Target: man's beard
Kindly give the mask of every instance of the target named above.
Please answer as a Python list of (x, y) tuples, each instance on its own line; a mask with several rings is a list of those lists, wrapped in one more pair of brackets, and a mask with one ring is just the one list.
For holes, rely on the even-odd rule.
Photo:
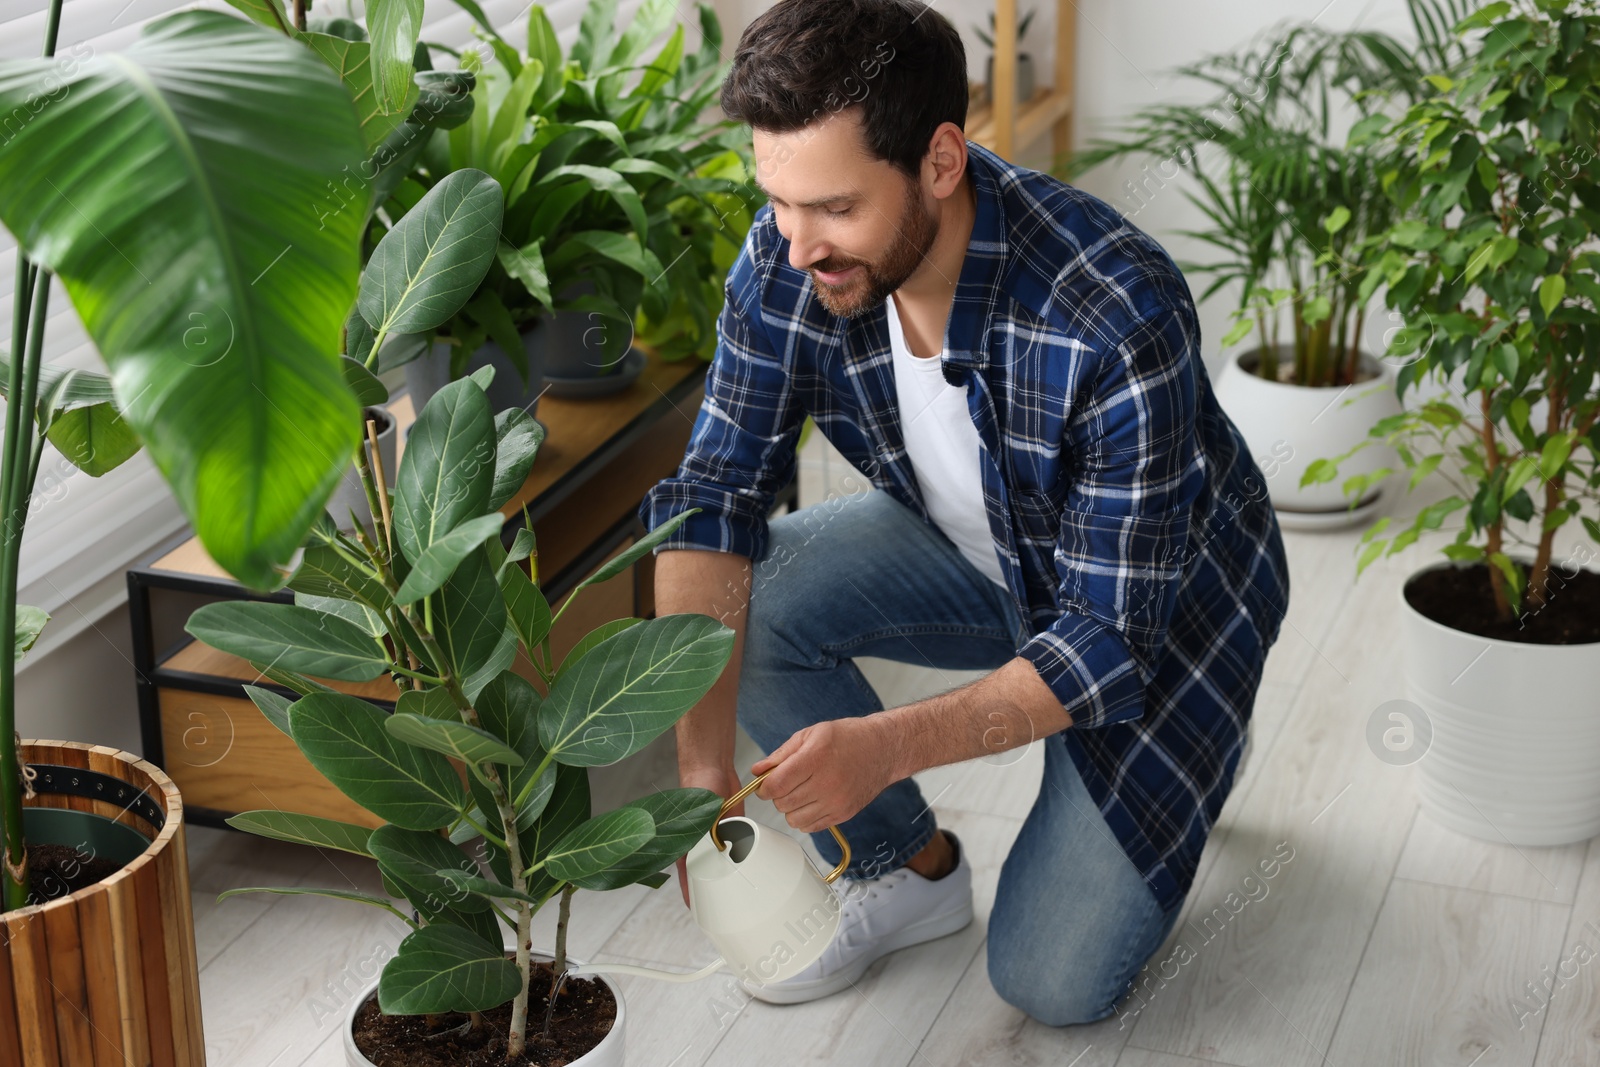
[[(848, 318), (858, 317), (879, 306), (913, 274), (925, 259), (939, 233), (937, 219), (922, 210), (918, 186), (909, 182), (905, 207), (898, 222), (893, 243), (879, 263), (825, 261), (808, 268), (818, 300), (833, 314)], [(864, 268), (841, 286), (830, 286), (816, 277), (817, 270), (835, 273), (859, 265)]]

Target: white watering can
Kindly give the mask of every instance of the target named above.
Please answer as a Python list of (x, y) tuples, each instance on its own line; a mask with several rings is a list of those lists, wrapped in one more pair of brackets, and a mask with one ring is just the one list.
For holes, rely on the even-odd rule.
[(841, 918), (841, 902), (829, 885), (842, 875), (852, 857), (849, 844), (835, 826), (828, 828), (844, 850), (840, 863), (825, 877), (817, 871), (796, 839), (742, 816), (727, 817), (727, 812), (762, 783), (767, 774), (761, 774), (724, 802), (716, 823), (685, 857), (691, 912), (697, 924), (723, 955), (697, 972), (678, 973), (624, 964), (599, 964), (568, 967), (571, 974), (627, 974), (674, 982), (692, 982), (708, 977), (726, 965), (754, 984), (779, 983), (799, 973), (820, 957), (833, 938)]

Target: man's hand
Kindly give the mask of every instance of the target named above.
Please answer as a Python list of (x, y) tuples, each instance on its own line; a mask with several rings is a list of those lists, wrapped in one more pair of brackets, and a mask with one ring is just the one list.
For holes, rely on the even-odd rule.
[(772, 801), (794, 829), (807, 833), (821, 831), (850, 819), (903, 775), (897, 774), (893, 740), (884, 729), (885, 720), (875, 715), (824, 721), (796, 732), (784, 744), (751, 767), (752, 774), (771, 773), (754, 794)]
[[(680, 786), (686, 788), (706, 788), (727, 800), (742, 787), (736, 769), (730, 764), (725, 767), (687, 770), (680, 769)], [(678, 878), (685, 905), (689, 907), (690, 901), (687, 885), (686, 856), (677, 859)], [(728, 811), (726, 816), (744, 816), (744, 801), (742, 800)]]

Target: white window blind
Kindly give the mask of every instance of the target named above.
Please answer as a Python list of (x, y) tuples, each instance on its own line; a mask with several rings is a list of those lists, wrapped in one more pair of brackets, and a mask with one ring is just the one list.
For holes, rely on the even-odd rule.
[[(144, 452), (98, 480), (80, 473), (48, 445), (41, 462), (23, 545), (18, 600), (49, 611), (53, 620), (24, 668), (126, 601), (125, 570), (186, 524), (178, 505)], [(69, 0), (62, 13), (57, 52), (83, 55), (82, 43), (98, 54), (120, 50), (137, 38), (145, 22), (180, 9), (234, 10), (218, 0), (190, 4), (175, 0)], [(104, 370), (104, 366), (58, 281), (52, 287), (44, 361), (51, 366)], [(42, 0), (0, 0), (0, 59), (40, 55), (48, 7)], [(427, 0), (421, 39), (458, 49), (474, 41), (474, 21), (450, 0)], [(0, 350), (10, 346), (16, 261), (14, 237), (0, 228)], [(488, 18), (515, 47), (526, 48), (527, 0), (486, 0), (480, 5)], [(584, 0), (555, 0), (544, 6), (565, 51), (572, 46), (586, 5)], [(313, 17), (359, 16), (363, 6), (340, 0), (313, 3)], [(685, 25), (685, 53), (698, 49), (701, 37), (693, 4), (685, 3), (678, 17)], [(617, 17), (618, 34), (626, 28), (642, 0), (622, 0)], [(450, 55), (436, 54), (435, 66), (454, 66)]]

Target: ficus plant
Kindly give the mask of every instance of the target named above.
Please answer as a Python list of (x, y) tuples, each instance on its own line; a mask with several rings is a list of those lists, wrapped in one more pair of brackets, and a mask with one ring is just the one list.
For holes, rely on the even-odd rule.
[(1541, 607), (1549, 597), (1555, 532), (1575, 518), (1600, 542), (1595, 506), (1600, 500), (1600, 389), (1600, 256), (1592, 237), (1600, 225), (1600, 191), (1593, 148), (1600, 137), (1600, 8), (1591, 0), (1528, 0), (1490, 4), (1458, 23), (1457, 32), (1470, 36), (1471, 62), (1455, 74), (1432, 76), (1440, 95), (1417, 104), (1383, 130), (1353, 131), (1353, 137), (1383, 137), (1400, 151), (1383, 181), (1399, 220), (1360, 251), (1366, 291), (1384, 283), (1387, 303), (1406, 323), (1390, 343), (1390, 356), (1407, 361), (1397, 376), (1400, 393), (1429, 379), (1445, 386), (1443, 394), (1378, 423), (1351, 452), (1310, 465), (1305, 483), (1334, 481), (1340, 460), (1380, 440), (1395, 446), (1404, 470), (1384, 469), (1345, 480), (1344, 490), (1356, 500), (1377, 480), (1405, 473), (1409, 491), (1436, 471), (1455, 491), (1393, 531), (1387, 516), (1365, 532), (1358, 568), (1403, 549), (1459, 511), (1463, 524), (1443, 553), (1453, 560), (1484, 562), (1501, 620)]
[[(11, 347), (4, 355), (5, 435), (0, 457), (0, 630), (16, 634), (12, 648), (0, 657), (0, 829), (5, 837), (0, 909), (22, 908), (30, 902), (15, 717), (15, 663), (47, 622), (43, 611), (16, 604), (18, 567), (33, 484), (47, 442), (89, 475), (103, 475), (144, 447), (213, 559), (251, 589), (272, 590), (335, 487), (358, 441), (357, 403), (339, 375), (338, 335), (357, 286), (361, 217), (352, 211), (319, 220), (305, 206), (360, 165), (364, 149), (357, 116), (339, 78), (308, 51), (248, 22), (215, 12), (189, 11), (155, 20), (120, 54), (54, 54), (62, 3), (48, 8), (43, 58), (0, 62), (0, 219), (18, 241)], [(43, 365), (52, 278), (60, 281), (109, 373)]]
[[(334, 786), (385, 823), (377, 829), (272, 809), (239, 814), (229, 825), (270, 837), (342, 850), (374, 859), (390, 896), (304, 888), (229, 890), (326, 895), (390, 910), (412, 928), (380, 975), (378, 1008), (388, 1014), (471, 1013), (470, 1026), (482, 1026), (479, 1013), (510, 1003), (507, 1059), (526, 1048), (531, 919), (550, 899), (560, 896), (553, 980), (565, 975), (565, 933), (573, 891), (666, 882), (663, 870), (689, 851), (718, 818), (723, 800), (709, 789), (682, 788), (653, 793), (605, 814), (592, 815), (587, 769), (626, 759), (673, 726), (713, 685), (733, 651), (733, 630), (699, 613), (615, 620), (588, 633), (559, 661), (551, 651), (551, 631), (583, 589), (621, 573), (672, 533), (693, 511), (662, 524), (585, 578), (553, 613), (538, 581), (534, 536), (525, 524), (506, 547), (502, 512), (530, 474), (544, 429), (521, 409), (492, 413), (485, 393), (494, 369), (485, 368), (438, 391), (416, 417), (391, 490), (385, 473), (357, 451), (369, 511), (346, 536), (328, 515), (312, 529), (288, 582), (295, 603), (221, 602), (195, 610), (186, 627), (200, 641), (250, 661), (275, 688), (245, 687), (254, 703)], [(463, 169), (433, 188), (373, 252), (354, 304), (376, 336), (419, 307), (438, 319), (468, 300), (495, 246), (472, 235), (498, 224), (499, 187), (487, 173)], [(322, 681), (368, 682), (387, 676), (396, 684), (393, 709), (330, 688)], [(513, 669), (521, 654), (544, 690)], [(513, 960), (502, 947), (506, 932), (516, 940)]]

